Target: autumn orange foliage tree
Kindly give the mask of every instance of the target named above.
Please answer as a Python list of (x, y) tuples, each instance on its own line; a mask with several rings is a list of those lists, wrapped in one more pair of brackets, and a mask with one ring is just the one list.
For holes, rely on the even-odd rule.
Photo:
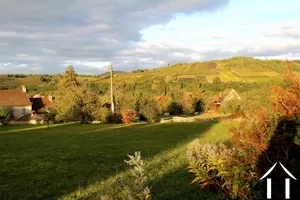
[(131, 109), (126, 109), (122, 111), (121, 114), (122, 118), (122, 122), (128, 124), (134, 122), (136, 115), (135, 111)]
[[(249, 116), (245, 116), (239, 127), (230, 130), (233, 135), (231, 140), (232, 144), (238, 151), (238, 155), (235, 159), (239, 165), (243, 166), (244, 170), (254, 173), (259, 173), (255, 176), (249, 176), (247, 181), (254, 183), (258, 181), (261, 171), (262, 170), (257, 168), (265, 168), (267, 169), (279, 159), (286, 161), (286, 165), (290, 164), (288, 160), (284, 157), (278, 157), (279, 152), (283, 151), (285, 155), (290, 150), (289, 147), (277, 147), (284, 144), (284, 140), (285, 136), (279, 135), (275, 136), (274, 134), (278, 132), (278, 127), (282, 122), (294, 120), (299, 122), (300, 106), (300, 77), (292, 73), (291, 68), (284, 75), (286, 86), (282, 88), (280, 87), (273, 87), (272, 108), (268, 110), (268, 109), (262, 107), (259, 111), (254, 111)], [(269, 157), (269, 155), (277, 155), (277, 158)], [(269, 140), (277, 141), (271, 144)]]
[[(230, 150), (223, 146), (211, 145), (203, 145), (196, 141), (190, 144), (188, 149), (189, 169), (196, 176), (193, 182), (197, 182), (203, 187), (212, 187), (224, 193), (231, 199), (265, 199), (264, 189), (262, 189), (262, 184), (259, 180), (262, 174), (274, 164), (278, 160), (290, 168), (296, 177), (300, 177), (300, 146), (294, 142), (294, 137), (288, 138), (290, 131), (288, 126), (292, 125), (293, 133), (297, 132), (296, 124), (300, 122), (300, 77), (295, 75), (289, 70), (284, 76), (286, 83), (286, 87), (274, 87), (273, 97), (269, 100), (272, 101), (272, 108), (263, 107), (255, 109), (245, 113), (239, 126), (231, 129), (232, 136), (231, 141), (233, 148)], [(272, 186), (280, 197), (280, 189), (278, 185)], [(294, 192), (298, 193), (299, 184), (294, 184)]]
[(275, 98), (275, 100), (273, 104), (274, 111), (278, 114), (282, 116), (286, 116), (294, 119), (294, 118), (299, 116), (300, 114), (300, 77), (296, 75), (291, 73), (291, 68), (289, 68), (289, 72), (285, 74), (285, 78), (287, 86), (285, 89), (278, 87), (274, 88)]

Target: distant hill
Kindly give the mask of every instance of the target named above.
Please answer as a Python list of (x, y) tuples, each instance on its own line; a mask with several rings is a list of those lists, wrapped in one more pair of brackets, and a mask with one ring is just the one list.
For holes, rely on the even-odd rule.
[[(117, 77), (115, 77), (115, 82), (121, 82), (125, 81), (132, 82), (137, 82), (149, 80), (154, 81), (164, 80), (168, 82), (173, 81), (173, 82), (184, 81), (191, 81), (195, 80), (211, 82), (215, 77), (219, 77), (224, 82), (232, 81), (243, 82), (255, 82), (278, 81), (282, 80), (283, 73), (286, 69), (286, 62), (282, 60), (263, 60), (246, 57), (235, 57), (230, 59), (218, 60), (214, 60), (205, 62), (183, 63), (173, 65), (137, 73), (131, 73), (121, 74)], [(300, 61), (291, 61), (291, 64), (295, 73), (300, 73)]]
[[(127, 73), (128, 72), (122, 71), (113, 71), (113, 73), (114, 75)], [(109, 76), (110, 74), (109, 70), (108, 72), (103, 73), (98, 76)]]
[[(286, 69), (286, 62), (281, 60), (263, 60), (246, 57), (236, 57), (228, 59), (220, 60), (215, 60), (204, 62), (184, 63), (180, 63), (160, 68), (145, 70), (135, 70), (132, 72), (114, 71), (114, 83), (124, 83), (137, 82), (141, 83), (145, 81), (158, 82), (162, 80), (169, 82), (189, 82), (193, 81), (202, 82), (211, 82), (215, 77), (219, 77), (224, 82), (232, 81), (239, 82), (278, 82), (283, 80), (283, 73)], [(42, 75), (26, 75), (25, 77), (5, 75), (0, 75), (0, 89), (17, 88), (24, 83), (31, 91), (50, 90), (55, 90), (56, 84), (54, 83), (50, 85), (41, 81), (40, 79)], [(98, 75), (79, 75), (79, 81), (87, 83), (101, 84), (102, 83), (109, 83), (109, 72)], [(300, 74), (300, 60), (291, 61), (291, 66), (293, 67), (293, 71)]]

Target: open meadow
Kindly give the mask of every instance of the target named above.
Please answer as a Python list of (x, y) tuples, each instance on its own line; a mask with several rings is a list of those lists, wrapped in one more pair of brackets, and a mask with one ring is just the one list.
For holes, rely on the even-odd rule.
[(218, 199), (218, 194), (207, 190), (202, 190), (195, 184), (190, 184), (194, 176), (188, 172), (186, 156), (186, 144), (199, 137), (202, 143), (212, 143), (223, 142), (228, 144), (230, 137), (227, 129), (235, 124), (231, 122), (220, 122), (218, 123), (189, 123), (155, 124), (113, 125), (67, 124), (52, 125), (50, 129), (45, 126), (22, 125), (18, 126), (9, 126), (0, 128), (0, 199), (12, 200), (17, 199), (100, 199), (102, 194), (117, 192), (118, 181), (122, 182), (126, 176), (121, 176), (129, 169), (124, 161), (128, 154), (132, 154), (136, 151), (140, 151), (145, 162), (153, 199)]
[(282, 1), (202, 0), (147, 0), (127, 1), (123, 0), (49, 1), (34, 1), (0, 0), (0, 200), (266, 200), (300, 199), (300, 0)]

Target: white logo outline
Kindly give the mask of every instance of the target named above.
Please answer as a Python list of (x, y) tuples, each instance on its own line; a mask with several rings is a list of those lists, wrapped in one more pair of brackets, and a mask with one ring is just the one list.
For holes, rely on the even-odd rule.
[[(293, 180), (298, 180), (283, 166), (280, 162), (276, 162), (260, 179), (261, 180), (268, 176), (273, 170), (277, 164), (278, 163), (279, 163), (282, 169), (283, 169), (290, 178), (289, 178), (286, 178), (285, 181), (285, 197), (286, 199), (290, 199), (290, 179), (291, 178), (295, 179)], [(272, 197), (272, 191), (271, 182), (271, 178), (267, 178), (267, 199), (271, 199)]]

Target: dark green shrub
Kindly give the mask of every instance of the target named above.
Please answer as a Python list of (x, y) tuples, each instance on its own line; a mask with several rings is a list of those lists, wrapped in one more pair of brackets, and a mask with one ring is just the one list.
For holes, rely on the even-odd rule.
[(110, 110), (108, 108), (102, 107), (101, 108), (94, 110), (93, 115), (94, 120), (96, 121), (100, 121), (102, 123), (108, 123), (108, 121), (107, 121), (110, 114)]
[(0, 108), (0, 123), (4, 125), (8, 124), (13, 118), (13, 113), (11, 108)]
[(55, 119), (56, 114), (51, 112), (47, 113), (43, 115), (43, 119), (47, 124), (52, 123), (56, 120)]
[(205, 111), (205, 102), (202, 100), (198, 100), (197, 102), (196, 100), (195, 108), (195, 112), (197, 112), (201, 113)]
[(170, 103), (167, 110), (168, 110), (168, 112), (172, 115), (179, 115), (183, 114), (183, 108), (181, 104), (177, 102), (174, 101)]
[(107, 123), (118, 124), (122, 123), (122, 118), (121, 114), (117, 113), (112, 113), (110, 112), (107, 117), (106, 123), (107, 121)]
[(147, 121), (147, 119), (142, 113), (138, 115), (139, 120), (142, 121)]
[(157, 104), (154, 100), (150, 100), (146, 102), (145, 102), (142, 107), (140, 111), (142, 115), (146, 118), (148, 122), (153, 123), (159, 121), (159, 110)]

